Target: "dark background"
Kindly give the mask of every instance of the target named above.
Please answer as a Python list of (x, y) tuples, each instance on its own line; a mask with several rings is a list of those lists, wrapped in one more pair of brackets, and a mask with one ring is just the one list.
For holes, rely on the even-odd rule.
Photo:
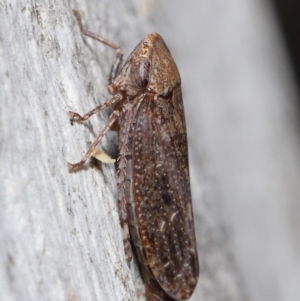
[[(296, 78), (298, 87), (298, 92), (300, 85), (300, 35), (299, 37), (300, 29), (300, 1), (296, 0), (273, 0), (279, 22), (287, 47), (290, 57), (292, 63), (292, 67)], [(300, 102), (300, 95), (298, 98)]]

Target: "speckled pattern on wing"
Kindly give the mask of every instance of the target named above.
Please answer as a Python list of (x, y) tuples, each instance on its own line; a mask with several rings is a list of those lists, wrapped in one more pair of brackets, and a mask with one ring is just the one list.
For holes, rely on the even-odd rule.
[(188, 165), (188, 155), (187, 142), (180, 87), (176, 86), (168, 99), (159, 98), (155, 101), (149, 97), (144, 100), (139, 109), (136, 123), (134, 127), (132, 148), (133, 160), (133, 177), (132, 188), (140, 234), (146, 258), (149, 266), (157, 281), (168, 294), (177, 299), (186, 299), (190, 297), (197, 282), (198, 274), (198, 260), (196, 250), (191, 199)]
[[(145, 282), (152, 284), (154, 279), (167, 294), (176, 300), (187, 299), (191, 296), (198, 280), (199, 268), (194, 229), (188, 163), (187, 137), (179, 74), (176, 66), (168, 49), (159, 34), (151, 34), (137, 46), (129, 57), (115, 83), (122, 87), (130, 85), (130, 91), (133, 95), (122, 104), (122, 111), (119, 119), (120, 131), (119, 182), (119, 202), (126, 205), (120, 210), (128, 217), (130, 236), (135, 246), (138, 259), (141, 265)], [(147, 59), (150, 63), (149, 83), (143, 92), (134, 90), (132, 72), (137, 69), (138, 62)], [(156, 285), (154, 294), (158, 294)]]

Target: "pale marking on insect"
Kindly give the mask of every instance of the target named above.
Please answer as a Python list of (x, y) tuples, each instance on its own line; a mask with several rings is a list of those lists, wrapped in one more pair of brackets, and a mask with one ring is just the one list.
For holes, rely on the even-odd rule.
[(162, 232), (165, 225), (165, 221), (164, 220), (161, 224), (160, 231)]
[(167, 262), (164, 266), (165, 268), (169, 266), (170, 264), (170, 262)]
[(177, 212), (174, 212), (171, 217), (170, 219), (171, 223), (177, 214)]

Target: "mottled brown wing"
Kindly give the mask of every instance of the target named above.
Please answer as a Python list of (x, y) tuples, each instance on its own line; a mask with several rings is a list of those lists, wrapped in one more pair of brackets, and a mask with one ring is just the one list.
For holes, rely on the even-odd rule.
[(187, 138), (181, 92), (179, 84), (168, 98), (159, 97), (155, 101), (152, 95), (146, 96), (138, 111), (133, 138), (133, 194), (136, 206), (137, 217), (146, 258), (150, 268), (155, 278), (163, 289), (172, 297), (176, 299), (188, 299), (192, 293), (198, 280), (199, 268), (194, 229), (189, 176)]

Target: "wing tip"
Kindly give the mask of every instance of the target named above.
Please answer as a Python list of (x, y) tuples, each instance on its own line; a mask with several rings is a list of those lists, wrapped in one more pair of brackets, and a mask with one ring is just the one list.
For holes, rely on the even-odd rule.
[(145, 284), (146, 288), (146, 297), (148, 301), (176, 301), (176, 300), (169, 296), (160, 286), (157, 282), (157, 281), (153, 279), (149, 279)]

